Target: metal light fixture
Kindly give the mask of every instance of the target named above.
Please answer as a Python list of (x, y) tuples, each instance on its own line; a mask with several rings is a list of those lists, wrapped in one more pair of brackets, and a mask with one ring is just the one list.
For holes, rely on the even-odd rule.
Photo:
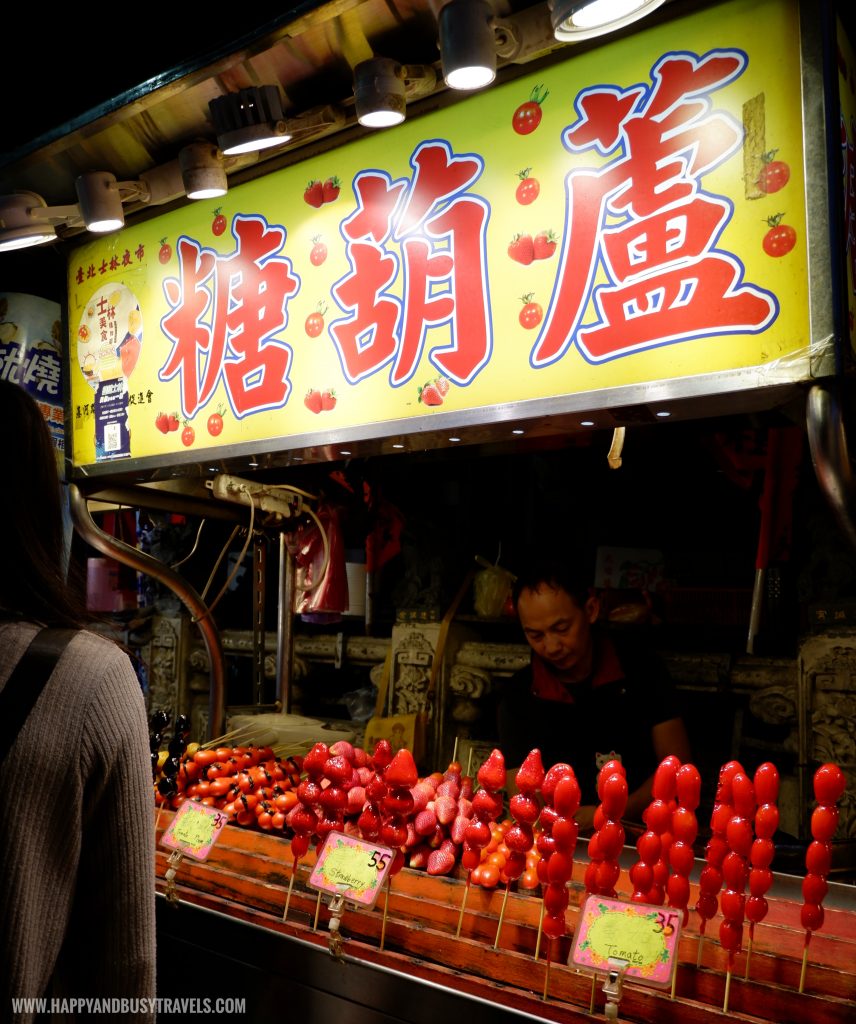
[(221, 151), (225, 155), (249, 152), (283, 144), (292, 138), (285, 120), (279, 87), (271, 85), (246, 88), (209, 101), (209, 108)]
[(216, 198), (225, 195), (228, 190), (228, 182), (222, 153), (217, 146), (206, 142), (196, 142), (183, 147), (179, 153), (179, 163), (186, 197), (193, 200)]
[(549, 0), (550, 13), (555, 39), (562, 41), (575, 41), (587, 39), (619, 29), (646, 15), (662, 4), (665, 0)]
[(9, 251), (54, 241), (57, 237), (55, 226), (59, 224), (67, 225), (80, 223), (80, 211), (77, 205), (48, 207), (44, 199), (36, 193), (22, 190), (12, 194), (0, 197), (0, 251)]
[(75, 184), (81, 211), (87, 229), (95, 233), (105, 233), (117, 230), (124, 225), (124, 215), (121, 195), (118, 182), (112, 173), (103, 171), (95, 171), (82, 174), (76, 179)]
[(458, 90), (474, 90), (488, 85), (494, 80), (496, 73), (496, 47), (492, 7), (484, 0), (448, 0), (439, 13), (439, 40), (444, 80), (449, 87)]
[(359, 123), (366, 127), (377, 128), (394, 126), (404, 121), (406, 110), (406, 90), (403, 65), (391, 59), (379, 57), (361, 62), (354, 68), (354, 91), (356, 112)]

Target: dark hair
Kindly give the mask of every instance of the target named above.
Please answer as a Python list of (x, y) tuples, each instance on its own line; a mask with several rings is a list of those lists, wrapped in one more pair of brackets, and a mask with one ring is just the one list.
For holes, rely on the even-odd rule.
[(1, 465), (8, 498), (0, 503), (0, 534), (4, 548), (0, 578), (0, 614), (28, 619), (54, 626), (82, 627), (96, 620), (86, 608), (82, 597), (67, 580), (61, 488), (54, 445), (42, 413), (34, 399), (16, 383), (0, 379), (0, 435), (3, 439)]
[(512, 589), (512, 600), (516, 609), (520, 593), (525, 590), (535, 590), (544, 585), (566, 591), (582, 608), (592, 592), (590, 581), (575, 562), (563, 560), (548, 561), (540, 560), (526, 560), (517, 574)]

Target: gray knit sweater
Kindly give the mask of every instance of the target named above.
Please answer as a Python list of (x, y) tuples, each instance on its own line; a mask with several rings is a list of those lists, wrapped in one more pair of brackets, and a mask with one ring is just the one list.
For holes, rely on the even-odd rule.
[[(12, 1013), (12, 997), (79, 998), (147, 1000), (155, 997), (154, 820), (146, 713), (140, 686), (126, 653), (96, 633), (81, 632), (72, 639), (0, 770), (0, 1020), (31, 1021), (32, 1013)], [(38, 628), (29, 623), (0, 624), (0, 689)], [(121, 1015), (124, 1020), (154, 1020), (154, 1013)], [(109, 1020), (111, 1015), (79, 1015), (80, 1019)]]

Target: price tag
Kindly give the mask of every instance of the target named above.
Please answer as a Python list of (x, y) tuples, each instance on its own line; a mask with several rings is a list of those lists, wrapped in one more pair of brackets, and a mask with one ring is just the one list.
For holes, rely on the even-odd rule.
[(161, 844), (200, 861), (206, 860), (227, 821), (227, 817), (219, 809), (188, 799), (181, 804), (171, 823), (162, 835)]
[(373, 907), (392, 864), (394, 853), (392, 849), (355, 838), (336, 831), (330, 831), (317, 857), (315, 866), (308, 881), (308, 886), (340, 896), (369, 910)]
[(609, 958), (627, 960), (626, 977), (654, 987), (668, 987), (677, 964), (677, 953), (682, 911), (666, 907), (636, 903), (628, 903), (593, 895), (587, 899), (581, 912), (570, 959), (577, 966), (606, 972), (610, 969)]

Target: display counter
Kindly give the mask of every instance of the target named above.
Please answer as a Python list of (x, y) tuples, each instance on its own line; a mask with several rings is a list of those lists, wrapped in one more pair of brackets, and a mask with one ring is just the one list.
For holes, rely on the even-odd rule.
[[(586, 895), (581, 884), (585, 860), (584, 842), (579, 845), (567, 918), (569, 934), (553, 942), (538, 934), (542, 902), (537, 890), (531, 893), (486, 889), (456, 877), (436, 877), (405, 867), (383, 888), (372, 911), (346, 909), (341, 920), (342, 949), (330, 945), (328, 900), (306, 885), (314, 852), (301, 861), (289, 896), (292, 856), (287, 839), (230, 825), (224, 828), (206, 861), (180, 860), (170, 897), (166, 880), (169, 852), (159, 843), (174, 814), (163, 809), (158, 815), (157, 890), (159, 996), (241, 999), (249, 1020), (262, 1021), (300, 1014), (302, 1020), (375, 1024), (388, 1021), (429, 1022), (532, 1020), (575, 1022), (605, 1016), (604, 975), (567, 966), (575, 929)], [(747, 975), (745, 948), (728, 978), (726, 955), (718, 940), (718, 918), (710, 922), (699, 951), (698, 915), (693, 911), (679, 938), (674, 989), (659, 989), (625, 979), (620, 1000), (620, 1019), (663, 1024), (743, 1019), (820, 1024), (852, 1024), (856, 1002), (856, 896), (852, 887), (830, 882), (823, 928), (813, 933), (803, 971), (805, 932), (800, 926), (801, 878), (776, 874), (766, 919), (756, 926)], [(636, 854), (626, 847), (617, 891), (622, 898), (632, 890), (626, 873)], [(689, 907), (694, 905), (698, 891), (693, 884)]]

